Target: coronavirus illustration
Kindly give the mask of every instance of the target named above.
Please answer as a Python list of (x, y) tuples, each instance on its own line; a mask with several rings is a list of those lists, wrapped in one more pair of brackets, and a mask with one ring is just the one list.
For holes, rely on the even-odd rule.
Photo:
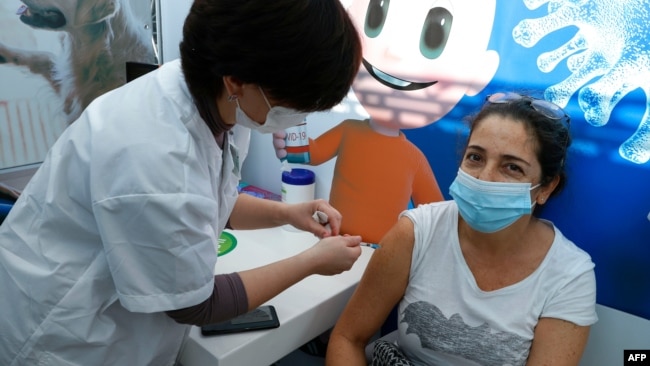
[(548, 14), (539, 18), (524, 19), (515, 26), (512, 33), (515, 42), (527, 48), (535, 46), (541, 39), (554, 32), (572, 27), (577, 29), (574, 36), (564, 44), (553, 50), (541, 53), (537, 59), (537, 66), (541, 72), (552, 72), (563, 60), (571, 74), (563, 80), (545, 89), (545, 98), (565, 107), (573, 95), (578, 93), (578, 102), (586, 120), (591, 126), (600, 127), (606, 125), (615, 106), (627, 95), (640, 88), (645, 94), (645, 111), (636, 131), (619, 146), (619, 155), (625, 159), (636, 164), (644, 164), (650, 160), (650, 44), (648, 40), (650, 36), (650, 1), (643, 0), (523, 0), (526, 7), (532, 10), (547, 5)]

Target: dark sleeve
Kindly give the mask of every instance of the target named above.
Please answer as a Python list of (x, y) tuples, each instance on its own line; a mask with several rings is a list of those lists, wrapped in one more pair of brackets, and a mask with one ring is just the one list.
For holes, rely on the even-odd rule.
[(179, 323), (186, 324), (190, 324), (199, 326), (224, 321), (235, 317), (248, 311), (248, 301), (246, 292), (240, 276), (236, 273), (215, 275), (214, 280), (214, 288), (211, 296), (203, 302), (193, 306), (176, 310), (167, 311), (166, 314)]

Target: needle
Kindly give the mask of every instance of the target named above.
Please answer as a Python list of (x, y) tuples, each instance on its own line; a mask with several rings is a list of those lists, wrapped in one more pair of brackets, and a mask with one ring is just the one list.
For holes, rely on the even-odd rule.
[(360, 246), (362, 246), (369, 247), (373, 249), (378, 249), (382, 247), (378, 244), (362, 242), (361, 241)]

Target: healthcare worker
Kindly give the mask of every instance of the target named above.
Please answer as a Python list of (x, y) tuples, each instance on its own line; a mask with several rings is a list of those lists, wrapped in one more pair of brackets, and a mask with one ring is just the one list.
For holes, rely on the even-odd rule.
[[(96, 99), (59, 138), (0, 228), (0, 365), (174, 365), (191, 324), (200, 325), (220, 321), (250, 311), (311, 274), (332, 275), (348, 270), (360, 255), (360, 236), (338, 236), (342, 216), (324, 200), (291, 205), (237, 194), (241, 165), (248, 147), (250, 129), (271, 133), (301, 123), (307, 112), (327, 110), (339, 103), (346, 95), (360, 64), (361, 53), (358, 35), (339, 0), (195, 0), (185, 22), (180, 50), (181, 58)], [(323, 238), (310, 249), (279, 262), (246, 271), (215, 276), (216, 245), (223, 228), (248, 229), (278, 226), (288, 223)], [(314, 221), (311, 215), (319, 209), (330, 217), (329, 228)]]

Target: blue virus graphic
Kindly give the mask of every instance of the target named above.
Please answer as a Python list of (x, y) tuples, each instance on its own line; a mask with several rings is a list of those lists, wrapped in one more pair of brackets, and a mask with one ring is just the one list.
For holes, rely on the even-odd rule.
[(618, 102), (629, 93), (639, 88), (644, 91), (646, 98), (645, 112), (636, 131), (619, 148), (620, 156), (636, 164), (643, 164), (650, 160), (650, 11), (650, 0), (522, 0), (526, 7), (532, 11), (547, 3), (548, 15), (535, 19), (524, 19), (513, 28), (513, 37), (516, 43), (528, 48), (532, 47), (545, 36), (555, 31), (568, 27), (575, 27), (579, 30), (569, 41), (553, 51), (541, 53), (536, 62), (541, 72), (551, 72), (561, 62), (566, 59), (570, 75), (562, 81), (545, 89), (545, 98), (565, 107), (572, 96), (578, 91), (578, 102), (588, 123), (597, 127), (603, 126), (608, 122), (611, 112)]

